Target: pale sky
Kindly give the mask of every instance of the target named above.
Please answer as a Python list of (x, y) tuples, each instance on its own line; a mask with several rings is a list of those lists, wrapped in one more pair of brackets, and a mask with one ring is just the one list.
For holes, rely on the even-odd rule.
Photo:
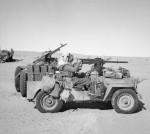
[(13, 48), (14, 50), (33, 51), (45, 51), (49, 49), (53, 50), (55, 48), (60, 46), (60, 43), (67, 43), (68, 45), (61, 50), (65, 51), (82, 54), (104, 56), (146, 56), (150, 57), (150, 0), (0, 0), (0, 45), (2, 49), (8, 49)]

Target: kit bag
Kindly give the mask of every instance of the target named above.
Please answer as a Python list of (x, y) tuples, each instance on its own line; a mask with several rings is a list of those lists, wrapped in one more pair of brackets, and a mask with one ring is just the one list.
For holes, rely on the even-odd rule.
[(90, 86), (90, 90), (89, 91), (91, 92), (88, 92), (92, 95), (97, 96), (103, 96), (106, 90), (106, 87), (105, 87), (103, 82), (98, 82), (94, 81), (96, 82), (92, 82)]
[(103, 76), (107, 78), (111, 78), (118, 79), (126, 78), (130, 77), (130, 73), (129, 70), (125, 69), (126, 68), (119, 67), (119, 69), (107, 68), (103, 69)]
[(121, 79), (123, 78), (123, 74), (120, 72), (112, 70), (105, 69), (104, 71), (103, 69), (103, 76), (107, 78)]
[(129, 70), (125, 68), (119, 67), (118, 71), (119, 69), (120, 71), (123, 75), (123, 78), (127, 78), (130, 77), (130, 71)]

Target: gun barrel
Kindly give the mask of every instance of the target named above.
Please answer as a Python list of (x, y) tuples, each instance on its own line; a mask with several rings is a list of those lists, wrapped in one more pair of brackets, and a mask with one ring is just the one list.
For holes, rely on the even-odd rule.
[(81, 60), (83, 64), (93, 64), (94, 62), (94, 60), (92, 59), (79, 59)]
[(46, 58), (51, 58), (51, 55), (57, 52), (58, 51), (60, 51), (60, 48), (64, 47), (64, 46), (68, 44), (61, 44), (61, 46), (56, 49), (52, 51), (50, 50), (48, 51), (43, 55), (39, 58), (32, 62), (35, 64), (41, 61), (45, 61)]
[(49, 55), (51, 55), (57, 52), (58, 51), (60, 51), (60, 48), (64, 47), (64, 46), (68, 44), (61, 44), (61, 46), (56, 49), (50, 52), (52, 53)]
[(64, 46), (68, 44), (61, 44), (61, 48), (62, 47)]
[(106, 61), (106, 63), (128, 63), (128, 61)]

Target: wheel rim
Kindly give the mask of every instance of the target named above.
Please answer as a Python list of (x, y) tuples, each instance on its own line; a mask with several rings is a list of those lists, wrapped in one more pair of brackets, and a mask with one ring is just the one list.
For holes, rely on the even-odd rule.
[(44, 108), (42, 109), (48, 110), (52, 110), (56, 107), (58, 102), (57, 103), (56, 99), (54, 99), (49, 95), (44, 95), (42, 99), (41, 98), (41, 102), (40, 102), (42, 107)]
[(120, 109), (127, 111), (131, 110), (134, 106), (135, 101), (134, 100), (134, 99), (131, 95), (127, 94), (122, 95), (119, 99), (118, 98), (117, 104)]

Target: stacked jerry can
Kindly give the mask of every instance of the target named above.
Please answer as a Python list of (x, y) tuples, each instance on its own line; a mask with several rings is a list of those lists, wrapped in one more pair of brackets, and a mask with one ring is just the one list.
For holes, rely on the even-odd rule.
[(35, 94), (40, 90), (40, 86), (41, 82), (39, 82), (43, 79), (41, 78), (47, 74), (55, 74), (55, 69), (50, 65), (45, 65), (41, 66), (37, 65), (28, 65), (27, 68), (27, 87), (26, 92), (27, 90), (26, 95), (27, 99), (31, 99), (34, 98)]
[(55, 69), (51, 67), (53, 66), (49, 65), (51, 66), (45, 65), (41, 66), (37, 65), (30, 65), (26, 67), (28, 68), (27, 69), (28, 81), (41, 81), (42, 77), (48, 73), (56, 74), (55, 73)]

